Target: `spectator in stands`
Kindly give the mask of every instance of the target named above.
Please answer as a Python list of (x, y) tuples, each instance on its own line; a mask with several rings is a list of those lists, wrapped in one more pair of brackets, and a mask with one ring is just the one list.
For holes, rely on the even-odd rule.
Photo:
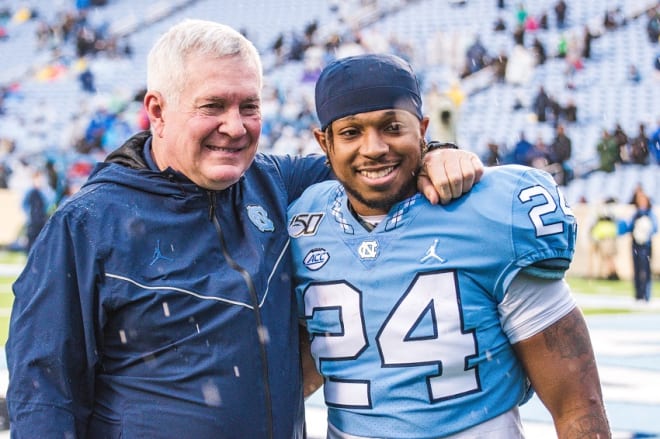
[(35, 32), (36, 40), (36, 44), (38, 49), (43, 49), (50, 48), (53, 38), (53, 29), (46, 20), (39, 20)]
[(585, 25), (583, 29), (582, 51), (581, 55), (583, 59), (591, 59), (591, 54), (592, 42), (595, 37), (588, 25)]
[(549, 153), (550, 165), (559, 165), (560, 175), (559, 173), (558, 184), (562, 185), (566, 185), (572, 180), (573, 174), (572, 168), (570, 164), (570, 160), (572, 156), (572, 141), (566, 132), (564, 125), (560, 123), (556, 128), (555, 136), (549, 148)]
[(12, 12), (10, 8), (6, 6), (3, 5), (0, 9), (0, 24), (4, 24), (10, 20), (11, 18)]
[(639, 131), (636, 137), (631, 140), (630, 145), (630, 163), (634, 164), (643, 165), (647, 165), (649, 162), (649, 139), (646, 133), (644, 124), (640, 122), (639, 127)]
[(618, 229), (615, 211), (616, 199), (612, 198), (608, 198), (603, 205), (599, 207), (598, 215), (590, 230), (590, 236), (595, 256), (596, 262), (598, 266), (597, 278), (603, 278), (609, 280), (619, 280), (616, 263), (616, 259), (618, 251), (617, 246)]
[(506, 79), (506, 72), (508, 60), (508, 56), (503, 49), (496, 58), (495, 56), (491, 62), (491, 66), (493, 70), (493, 74), (496, 82), (503, 84)]
[(565, 70), (566, 82), (566, 87), (571, 90), (575, 89), (577, 87), (576, 78), (578, 72), (583, 70), (584, 66), (580, 42), (575, 34), (571, 34), (570, 38), (566, 40), (566, 49), (565, 56), (566, 66)]
[(627, 76), (628, 80), (635, 84), (639, 84), (642, 79), (641, 74), (639, 70), (635, 64), (629, 64), (628, 69)]
[(96, 93), (95, 79), (94, 75), (89, 66), (85, 66), (87, 67), (79, 74), (79, 79), (81, 86), (82, 90), (88, 93), (92, 94)]
[(555, 97), (550, 97), (548, 107), (551, 117), (550, 119), (555, 129), (562, 119), (564, 114), (564, 109), (558, 99), (554, 98)]
[(614, 171), (616, 163), (621, 163), (620, 149), (616, 141), (607, 129), (603, 129), (601, 136), (596, 146), (599, 159), (599, 165), (598, 170), (610, 173)]
[(606, 30), (613, 30), (619, 27), (624, 26), (627, 22), (626, 18), (622, 11), (621, 7), (617, 7), (606, 10), (603, 21), (603, 25)]
[(0, 86), (0, 116), (4, 115), (5, 113), (5, 99), (8, 93), (7, 87), (5, 86)]
[(649, 143), (649, 153), (652, 158), (653, 156), (654, 163), (660, 165), (660, 118), (658, 118), (655, 129), (650, 136)]
[(517, 7), (516, 14), (516, 25), (524, 28), (524, 25), (528, 15), (528, 12), (524, 3), (525, 2), (519, 2)]
[(622, 163), (629, 163), (628, 142), (629, 141), (628, 137), (620, 123), (617, 123), (612, 133), (612, 137), (613, 137), (616, 143), (617, 147), (619, 151), (619, 156)]
[(559, 29), (563, 29), (566, 24), (567, 10), (568, 8), (566, 2), (563, 0), (559, 0), (555, 3), (554, 8), (556, 20), (556, 24)]
[(530, 14), (526, 17), (524, 25), (525, 31), (532, 32), (532, 33), (536, 31), (540, 28), (540, 25), (538, 20), (535, 16)]
[(532, 101), (532, 108), (538, 122), (546, 122), (547, 118), (547, 111), (550, 106), (550, 98), (542, 84), (538, 89), (538, 90)]
[(549, 147), (541, 134), (539, 134), (536, 139), (533, 150), (531, 156), (530, 165), (535, 168), (540, 169), (547, 169), (549, 162)]
[(523, 47), (524, 45), (525, 47), (525, 31), (524, 26), (520, 25), (517, 25), (514, 30), (512, 34), (514, 45)]
[(463, 75), (461, 76), (467, 76), (480, 70), (490, 63), (489, 55), (486, 48), (483, 44), (479, 35), (477, 35), (471, 45), (466, 49), (466, 63)]
[(446, 90), (441, 90), (435, 82), (424, 98), (425, 108), (431, 121), (430, 126), (430, 137), (441, 142), (456, 142), (456, 127), (458, 112), (458, 107), (454, 101)]
[(45, 186), (44, 176), (41, 171), (34, 171), (32, 178), (32, 185), (24, 196), (22, 203), (23, 209), (26, 215), (26, 240), (25, 252), (29, 252), (42, 229), (46, 223), (48, 218), (49, 202), (44, 186)]
[(644, 190), (642, 186), (638, 185), (634, 193), (631, 202), (635, 207), (635, 211), (632, 217), (626, 222), (622, 222), (622, 233), (631, 233), (632, 239), (632, 252), (634, 279), (635, 299), (638, 301), (650, 302), (652, 281), (651, 261), (652, 255), (652, 239), (658, 228), (657, 218), (653, 211), (651, 200)]
[(44, 172), (48, 187), (49, 192), (53, 194), (51, 203), (52, 205), (51, 210), (59, 204), (65, 191), (65, 177), (62, 171), (58, 166), (55, 160), (49, 157), (46, 162), (44, 168)]
[(534, 145), (529, 141), (527, 140), (525, 132), (521, 130), (519, 137), (519, 139), (514, 146), (513, 155), (513, 163), (528, 166), (532, 166), (532, 161), (537, 155)]
[[(287, 245), (286, 208), (309, 185), (331, 177), (323, 155), (300, 157), (257, 154), (261, 128), (260, 104), (263, 75), (258, 50), (237, 31), (212, 21), (184, 20), (159, 38), (147, 57), (147, 92), (143, 102), (149, 113), (151, 132), (139, 132), (97, 166), (83, 188), (57, 210), (30, 252), (25, 269), (14, 284), (14, 298), (7, 350), (10, 382), (7, 397), (14, 438), (219, 438), (302, 438), (304, 433), (303, 392), (298, 343), (298, 322), (291, 290), (291, 272)], [(474, 154), (463, 151), (435, 151), (426, 156), (419, 174), (435, 173), (443, 201), (463, 193), (481, 175), (481, 166)], [(431, 184), (420, 190), (437, 202), (440, 197)], [(388, 172), (402, 172), (396, 163)]]
[(102, 150), (103, 138), (107, 130), (113, 122), (114, 116), (109, 110), (106, 104), (102, 103), (94, 111), (87, 127), (86, 126), (84, 141), (80, 147), (80, 152), (87, 154)]
[(101, 141), (101, 148), (108, 153), (109, 153), (119, 147), (124, 142), (126, 138), (130, 137), (135, 132), (132, 126), (127, 120), (126, 115), (123, 111), (119, 111), (110, 118), (109, 119), (106, 128), (103, 133)]
[(649, 10), (647, 14), (648, 19), (646, 27), (647, 35), (649, 40), (651, 44), (656, 44), (660, 42), (660, 6), (656, 6), (656, 7)]
[(7, 189), (9, 186), (9, 181), (11, 174), (11, 169), (8, 165), (8, 164), (4, 162), (0, 162), (0, 189)]
[(490, 140), (487, 144), (487, 150), (486, 154), (483, 158), (483, 161), (486, 166), (494, 166), (498, 165), (503, 164), (503, 159), (500, 152), (500, 145), (496, 142), (494, 140)]
[(87, 56), (92, 56), (96, 53), (97, 49), (96, 43), (97, 41), (97, 36), (94, 31), (90, 28), (86, 26), (82, 26), (78, 28), (76, 35), (76, 53), (77, 57), (81, 58)]
[(559, 58), (564, 58), (567, 56), (568, 50), (568, 38), (566, 34), (567, 33), (561, 33), (557, 41), (556, 52), (556, 56)]
[(548, 16), (548, 12), (544, 10), (541, 14), (539, 20), (539, 25), (540, 29), (544, 30), (548, 30), (549, 29)]
[(563, 107), (562, 112), (565, 121), (569, 123), (573, 123), (577, 121), (578, 115), (577, 117), (578, 109), (575, 101), (573, 98), (569, 98), (565, 106)]
[(532, 49), (535, 55), (536, 59), (537, 65), (541, 65), (545, 64), (547, 58), (546, 49), (544, 45), (541, 41), (538, 36), (535, 36), (534, 41), (533, 39)]
[(495, 32), (502, 32), (506, 30), (507, 26), (505, 20), (500, 15), (496, 20), (494, 24), (493, 29)]

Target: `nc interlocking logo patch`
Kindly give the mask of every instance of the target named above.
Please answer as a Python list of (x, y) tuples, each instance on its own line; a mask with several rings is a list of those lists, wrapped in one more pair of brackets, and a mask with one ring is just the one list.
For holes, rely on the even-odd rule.
[(378, 255), (378, 249), (379, 245), (377, 241), (373, 240), (365, 241), (361, 243), (358, 249), (358, 253), (361, 259), (375, 259)]

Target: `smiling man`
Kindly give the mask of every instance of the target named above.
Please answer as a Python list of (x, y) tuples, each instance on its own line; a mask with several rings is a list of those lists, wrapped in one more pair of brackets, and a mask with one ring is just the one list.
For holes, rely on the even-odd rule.
[[(33, 246), (25, 268), (13, 287), (15, 293), (7, 350), (10, 379), (8, 398), (12, 438), (251, 438), (288, 439), (304, 437), (303, 392), (300, 364), (298, 322), (292, 290), (286, 208), (308, 186), (332, 177), (322, 155), (302, 157), (278, 156), (258, 152), (261, 123), (262, 66), (256, 47), (242, 35), (228, 26), (204, 20), (185, 20), (165, 31), (150, 51), (147, 64), (147, 91), (144, 102), (152, 130), (135, 135), (98, 165), (83, 188), (57, 210)], [(453, 168), (456, 179), (435, 181), (441, 187), (451, 187), (450, 192), (468, 190), (480, 172), (480, 163), (466, 151), (446, 151), (428, 171), (432, 178), (435, 169)]]
[(428, 118), (423, 115), (417, 79), (408, 64), (393, 55), (364, 55), (336, 60), (323, 70), (316, 85), (316, 106), (321, 125), (314, 133), (338, 180), (313, 185), (288, 209), (299, 316), (309, 331), (316, 368), (324, 378), (324, 395), (328, 410), (328, 439), (387, 438), (391, 439), (460, 438), (514, 439), (524, 437), (517, 407), (529, 398), (531, 385), (552, 414), (559, 439), (608, 438), (610, 434), (593, 353), (585, 322), (563, 278), (574, 252), (576, 221), (549, 173), (517, 165), (487, 168), (483, 178), (469, 193), (445, 206), (431, 204), (416, 191), (415, 179), (423, 159)]

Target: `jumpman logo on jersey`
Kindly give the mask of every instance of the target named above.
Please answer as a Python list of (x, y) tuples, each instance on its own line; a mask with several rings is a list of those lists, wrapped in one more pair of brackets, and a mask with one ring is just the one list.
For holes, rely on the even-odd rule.
[(426, 252), (425, 256), (420, 259), (420, 262), (424, 262), (432, 258), (442, 263), (446, 262), (447, 261), (443, 258), (437, 255), (436, 250), (438, 242), (438, 239), (435, 239)]
[(169, 261), (173, 261), (173, 259), (165, 256), (162, 253), (160, 249), (160, 240), (157, 240), (153, 255), (153, 258), (149, 265), (153, 265), (157, 260), (161, 259)]

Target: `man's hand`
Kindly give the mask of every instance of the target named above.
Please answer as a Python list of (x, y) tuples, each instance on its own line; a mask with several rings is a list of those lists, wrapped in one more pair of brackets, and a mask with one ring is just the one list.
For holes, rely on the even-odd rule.
[(445, 204), (467, 192), (478, 182), (483, 174), (484, 168), (483, 164), (476, 154), (468, 151), (453, 149), (436, 149), (425, 154), (418, 179), (418, 188), (432, 204)]
[(299, 325), (299, 341), (303, 379), (304, 399), (310, 396), (323, 385), (324, 381), (322, 376), (318, 372), (313, 358), (311, 352), (311, 344), (308, 332), (305, 326)]

